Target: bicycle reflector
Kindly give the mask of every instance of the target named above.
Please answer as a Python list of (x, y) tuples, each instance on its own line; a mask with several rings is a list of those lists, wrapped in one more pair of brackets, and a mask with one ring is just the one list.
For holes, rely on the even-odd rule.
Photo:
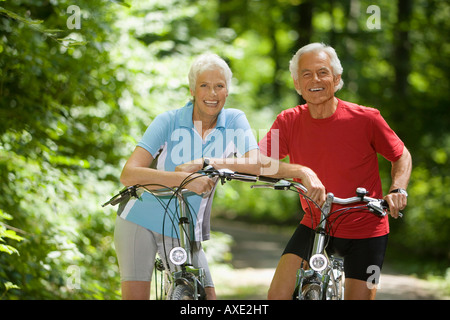
[(181, 265), (185, 263), (187, 259), (187, 253), (184, 248), (180, 247), (175, 247), (170, 251), (169, 256), (169, 258), (172, 263), (176, 265)]
[(322, 271), (327, 267), (328, 263), (328, 261), (324, 254), (316, 254), (311, 257), (309, 262), (310, 266), (313, 270), (318, 272)]

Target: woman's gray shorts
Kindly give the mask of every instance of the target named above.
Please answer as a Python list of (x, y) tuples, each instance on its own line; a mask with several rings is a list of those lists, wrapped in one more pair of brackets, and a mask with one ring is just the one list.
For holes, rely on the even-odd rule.
[[(163, 258), (169, 254), (172, 248), (178, 246), (178, 240), (170, 237), (164, 237), (164, 243), (162, 234), (154, 232), (132, 222), (123, 219), (117, 216), (116, 221), (114, 239), (115, 247), (119, 265), (121, 281), (151, 281), (156, 255), (158, 253), (166, 268), (168, 263), (172, 272), (178, 268), (170, 262)], [(205, 254), (200, 243), (193, 244), (193, 252), (192, 261), (195, 266), (205, 270), (205, 287), (212, 287), (214, 286), (206, 258)]]

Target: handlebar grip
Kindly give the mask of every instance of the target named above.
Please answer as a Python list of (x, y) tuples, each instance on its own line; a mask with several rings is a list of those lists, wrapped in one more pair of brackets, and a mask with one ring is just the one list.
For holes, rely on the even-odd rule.
[(128, 192), (126, 193), (122, 193), (118, 194), (113, 197), (108, 201), (103, 204), (102, 203), (102, 207), (104, 207), (108, 205), (114, 206), (121, 202), (123, 199), (128, 198), (128, 199), (130, 198), (130, 194)]
[[(384, 210), (390, 211), (389, 210), (389, 205), (386, 200), (381, 200), (380, 203), (381, 208)], [(378, 214), (381, 214), (381, 215), (382, 216), (386, 215), (384, 214), (382, 214), (378, 210), (374, 210), (372, 211)], [(399, 212), (398, 215), (401, 218), (403, 218), (403, 213)], [(374, 209), (373, 206), (372, 209)]]
[[(384, 209), (389, 211), (389, 206), (386, 200), (381, 200), (380, 203), (381, 207)], [(398, 214), (400, 218), (403, 218), (403, 213), (399, 212)]]

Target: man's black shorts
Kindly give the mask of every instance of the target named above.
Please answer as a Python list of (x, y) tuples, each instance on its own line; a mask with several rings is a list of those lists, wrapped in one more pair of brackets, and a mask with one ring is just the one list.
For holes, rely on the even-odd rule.
[[(345, 277), (367, 281), (369, 277), (373, 274), (374, 270), (372, 266), (377, 266), (381, 272), (388, 240), (388, 235), (378, 237), (362, 239), (347, 239), (334, 237), (330, 237), (325, 240), (327, 255), (335, 254), (344, 258), (344, 267)], [(315, 233), (312, 229), (300, 224), (295, 231), (282, 254), (292, 253), (307, 261), (309, 260)]]

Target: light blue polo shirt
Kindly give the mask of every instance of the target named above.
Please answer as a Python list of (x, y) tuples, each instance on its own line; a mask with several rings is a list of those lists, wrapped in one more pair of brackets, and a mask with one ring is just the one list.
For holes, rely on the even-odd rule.
[[(156, 167), (159, 170), (174, 171), (176, 166), (196, 159), (208, 157), (216, 158), (241, 157), (250, 150), (257, 149), (258, 145), (245, 115), (242, 111), (230, 108), (222, 109), (218, 116), (216, 126), (204, 140), (195, 128), (192, 120), (193, 106), (192, 102), (188, 102), (183, 108), (168, 111), (157, 116), (147, 129), (138, 145), (148, 151), (155, 159), (158, 155)], [(119, 212), (120, 217), (140, 225), (150, 230), (175, 238), (179, 237), (177, 202), (176, 198), (171, 199), (171, 197), (157, 198), (145, 191), (140, 198), (129, 200), (122, 212)], [(208, 240), (210, 236), (210, 214), (214, 191), (207, 196), (202, 196), (195, 194), (187, 196), (190, 222), (194, 226), (195, 240), (200, 241)]]

